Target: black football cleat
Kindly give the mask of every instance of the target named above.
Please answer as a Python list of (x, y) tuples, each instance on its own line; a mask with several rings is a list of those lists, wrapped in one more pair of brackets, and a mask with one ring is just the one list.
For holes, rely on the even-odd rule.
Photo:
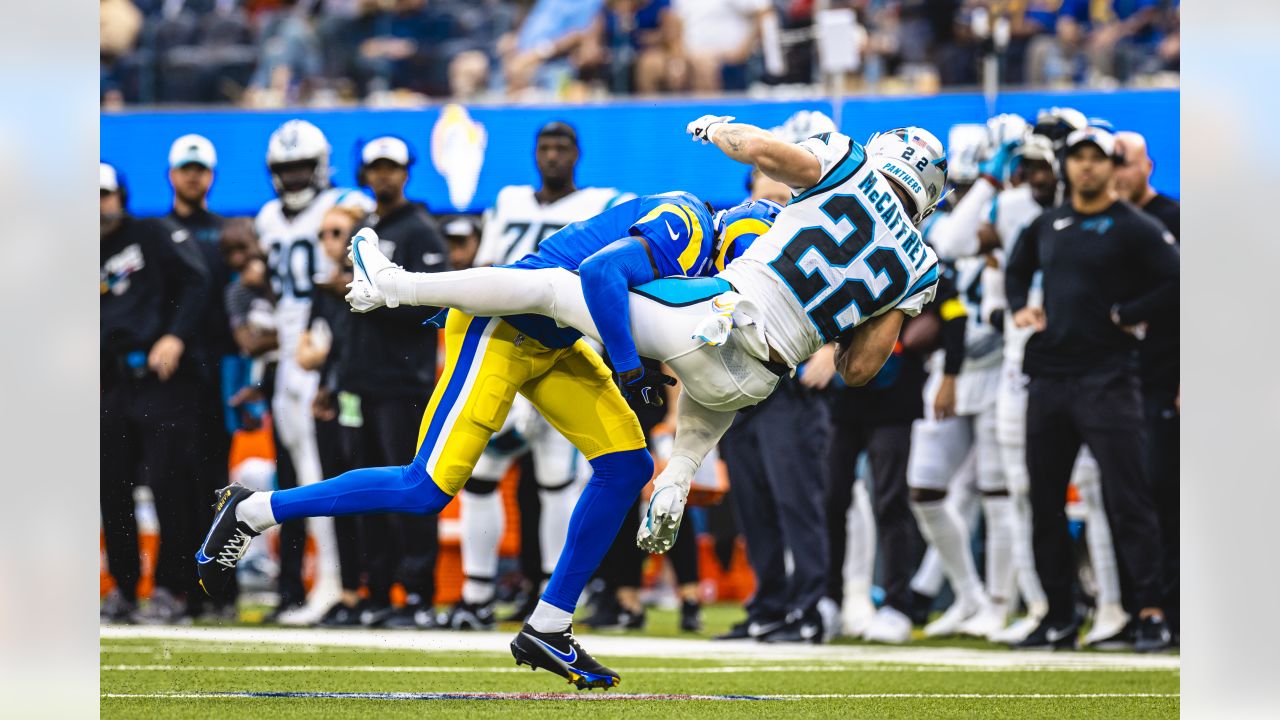
[(496, 620), (493, 602), (476, 604), (460, 601), (449, 610), (442, 625), (448, 629), (459, 630), (476, 630), (480, 631), (493, 630), (496, 626)]
[(581, 647), (572, 635), (572, 627), (562, 632), (554, 633), (540, 633), (526, 623), (510, 645), (517, 666), (528, 664), (533, 669), (541, 668), (562, 676), (581, 690), (599, 688), (606, 690), (620, 685), (620, 675), (599, 663)]
[(1078, 650), (1078, 642), (1081, 626), (1078, 618), (1066, 623), (1057, 623), (1046, 617), (1029, 636), (1011, 647), (1022, 650)]
[(235, 573), (236, 565), (246, 552), (253, 537), (258, 536), (247, 524), (236, 519), (236, 508), (239, 503), (251, 496), (253, 492), (241, 486), (233, 484), (217, 492), (214, 506), (215, 516), (211, 527), (196, 554), (200, 586), (210, 596), (216, 596), (229, 582)]

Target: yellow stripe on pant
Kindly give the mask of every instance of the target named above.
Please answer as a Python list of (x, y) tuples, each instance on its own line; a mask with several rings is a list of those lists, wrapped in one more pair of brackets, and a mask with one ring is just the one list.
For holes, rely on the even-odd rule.
[(525, 395), (546, 420), (578, 448), (588, 460), (607, 453), (644, 448), (645, 442), (638, 420), (623, 399), (601, 357), (581, 338), (570, 348), (550, 349), (498, 318), (478, 318), (451, 309), (445, 327), (446, 365), (421, 421), (418, 439), (418, 457), (426, 459), (426, 470), (439, 488), (454, 496), (467, 481), (492, 435), (502, 427), (517, 391)]

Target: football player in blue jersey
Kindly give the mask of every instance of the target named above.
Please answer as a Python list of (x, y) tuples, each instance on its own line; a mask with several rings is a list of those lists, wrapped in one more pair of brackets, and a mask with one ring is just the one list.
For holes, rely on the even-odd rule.
[[(219, 493), (213, 524), (196, 556), (202, 584), (211, 593), (226, 583), (253, 537), (272, 526), (295, 518), (377, 512), (437, 513), (446, 506), (465, 483), (493, 433), (501, 427), (517, 392), (525, 396), (549, 423), (575, 444), (592, 466), (593, 474), (573, 512), (564, 549), (540, 602), (510, 647), (517, 662), (550, 670), (582, 688), (616, 687), (620, 676), (594, 659), (574, 640), (570, 622), (579, 596), (613, 541), (624, 516), (654, 471), (638, 421), (623, 397), (634, 396), (653, 406), (662, 404), (663, 388), (675, 381), (662, 373), (644, 371), (630, 329), (628, 289), (663, 277), (708, 275), (720, 269), (769, 226), (782, 207), (768, 202), (750, 203), (712, 215), (711, 208), (689, 193), (674, 192), (627, 201), (587, 221), (571, 224), (544, 240), (538, 250), (503, 270), (536, 273), (552, 270), (582, 280), (584, 302), (618, 374), (616, 386), (603, 361), (574, 328), (561, 326), (545, 315), (476, 316), (461, 308), (449, 312), (445, 321), (446, 366), (422, 420), (416, 456), (405, 466), (359, 469), (308, 487), (260, 494), (235, 485)], [(378, 236), (367, 227), (353, 239), (351, 254), (357, 272), (365, 284), (392, 264), (377, 250)], [(367, 311), (386, 301), (359, 303), (352, 293), (355, 309)], [(714, 288), (702, 287), (705, 299), (724, 291), (712, 281)], [(415, 303), (406, 288), (405, 305)]]

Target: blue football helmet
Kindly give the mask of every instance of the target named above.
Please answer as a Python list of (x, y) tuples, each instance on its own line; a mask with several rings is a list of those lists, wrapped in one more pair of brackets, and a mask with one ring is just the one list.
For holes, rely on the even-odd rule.
[(712, 263), (707, 274), (714, 275), (720, 272), (731, 262), (742, 255), (758, 237), (768, 231), (783, 207), (772, 201), (762, 199), (746, 202), (731, 208), (717, 212), (714, 218), (716, 239), (712, 254)]

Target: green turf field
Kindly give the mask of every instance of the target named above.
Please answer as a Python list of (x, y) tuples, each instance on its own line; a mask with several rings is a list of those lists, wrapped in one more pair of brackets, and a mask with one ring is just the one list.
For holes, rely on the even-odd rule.
[[(253, 628), (105, 629), (101, 643), (101, 713), (104, 718), (349, 718), (553, 716), (559, 718), (735, 717), (754, 716), (873, 718), (1173, 718), (1179, 714), (1177, 659), (1095, 654), (1015, 654), (978, 642), (933, 642), (900, 649), (848, 643), (818, 648), (709, 643), (691, 635), (677, 640), (671, 613), (653, 613), (645, 637), (583, 635), (584, 645), (624, 677), (616, 691), (577, 692), (556, 675), (516, 667), (504, 647), (515, 627), (495, 634), (334, 632)], [(736, 618), (737, 609), (710, 615), (708, 631), (717, 631)]]

